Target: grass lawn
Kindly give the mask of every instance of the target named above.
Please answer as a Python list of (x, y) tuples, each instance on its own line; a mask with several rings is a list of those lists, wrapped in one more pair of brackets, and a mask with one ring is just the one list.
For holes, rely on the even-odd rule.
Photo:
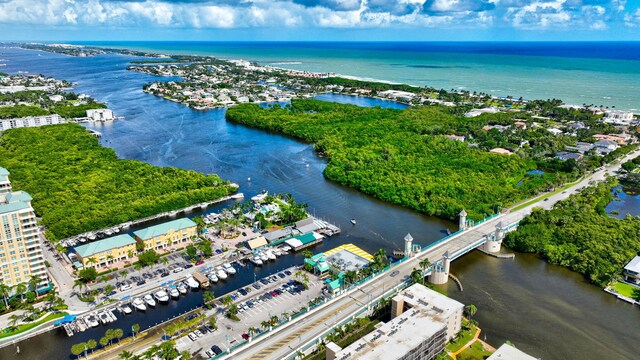
[(8, 332), (5, 328), (0, 334), (0, 338), (11, 336), (27, 331), (37, 326), (49, 321), (60, 318), (64, 317), (68, 313), (62, 312), (63, 313), (50, 314), (36, 322), (26, 324), (18, 325), (16, 330), (12, 332)]
[(615, 291), (621, 295), (631, 298), (634, 298), (633, 295), (634, 290), (640, 291), (640, 288), (639, 288), (625, 283), (619, 282), (617, 282), (611, 286)]
[(458, 337), (452, 341), (446, 346), (446, 350), (453, 353), (458, 350), (469, 342), (474, 336), (477, 331), (477, 327), (474, 327), (470, 330), (464, 330), (464, 322), (463, 325), (463, 329), (460, 333)]
[(469, 347), (456, 356), (458, 360), (482, 360), (488, 358), (492, 353), (489, 351), (485, 350), (481, 343), (478, 340)]
[(556, 190), (554, 192), (548, 193), (535, 199), (519, 205), (511, 209), (513, 211), (519, 210), (528, 206), (535, 203), (542, 201), (547, 198), (551, 196), (559, 193), (565, 190), (574, 185), (578, 182), (582, 180), (583, 179), (581, 179), (577, 181), (572, 183), (567, 184)]

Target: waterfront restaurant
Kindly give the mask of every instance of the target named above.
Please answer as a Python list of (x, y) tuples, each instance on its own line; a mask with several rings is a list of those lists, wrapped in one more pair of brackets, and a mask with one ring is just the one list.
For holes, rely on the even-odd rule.
[(145, 228), (134, 232), (134, 234), (136, 241), (144, 243), (145, 250), (154, 249), (154, 250), (163, 249), (186, 242), (197, 236), (197, 224), (189, 218), (182, 218)]
[(73, 250), (77, 255), (83, 267), (103, 267), (121, 261), (129, 259), (135, 255), (136, 250), (135, 246), (136, 242), (129, 234), (122, 234), (116, 236), (77, 246)]

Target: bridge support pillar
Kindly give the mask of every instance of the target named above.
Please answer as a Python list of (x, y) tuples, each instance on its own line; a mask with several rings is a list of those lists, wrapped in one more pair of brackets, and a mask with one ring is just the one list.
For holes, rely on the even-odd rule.
[(444, 284), (448, 282), (450, 268), (450, 264), (451, 260), (450, 260), (448, 252), (444, 254), (443, 260), (432, 265), (431, 272), (429, 277), (429, 281), (433, 284)]
[(412, 237), (409, 232), (404, 238), (405, 242), (404, 256), (405, 258), (409, 258), (412, 257), (413, 253), (413, 244), (412, 246), (413, 237)]
[(485, 235), (487, 238), (487, 240), (483, 246), (483, 248), (486, 252), (493, 253), (498, 253), (501, 249), (501, 244), (504, 237), (504, 230), (501, 222), (496, 225), (495, 231), (493, 236)]

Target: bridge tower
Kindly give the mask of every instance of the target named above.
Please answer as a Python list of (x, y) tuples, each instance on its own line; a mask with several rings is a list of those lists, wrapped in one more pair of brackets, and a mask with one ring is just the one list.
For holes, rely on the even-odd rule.
[(463, 230), (462, 231), (466, 230), (467, 224), (467, 214), (465, 210), (464, 209), (460, 212), (459, 217), (459, 230)]
[(409, 232), (404, 238), (405, 243), (404, 252), (404, 257), (406, 258), (410, 258), (413, 254), (413, 247), (412, 245), (413, 237), (412, 237)]
[(432, 271), (429, 277), (429, 282), (436, 284), (443, 284), (447, 283), (449, 275), (450, 268), (450, 264), (451, 260), (448, 251), (444, 255), (442, 260), (432, 265)]
[(504, 231), (502, 222), (499, 222), (496, 226), (495, 232), (494, 232), (493, 236), (486, 235), (487, 240), (483, 246), (485, 251), (491, 253), (495, 253), (499, 252), (501, 248), (501, 244), (504, 237)]

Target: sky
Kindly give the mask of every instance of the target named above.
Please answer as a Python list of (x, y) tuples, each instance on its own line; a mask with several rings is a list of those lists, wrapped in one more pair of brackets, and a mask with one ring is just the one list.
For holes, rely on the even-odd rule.
[(477, 40), (512, 41), (529, 41), (640, 40), (640, 0), (0, 0), (0, 40), (21, 41), (169, 40), (250, 41), (429, 41), (435, 40), (458, 41)]

